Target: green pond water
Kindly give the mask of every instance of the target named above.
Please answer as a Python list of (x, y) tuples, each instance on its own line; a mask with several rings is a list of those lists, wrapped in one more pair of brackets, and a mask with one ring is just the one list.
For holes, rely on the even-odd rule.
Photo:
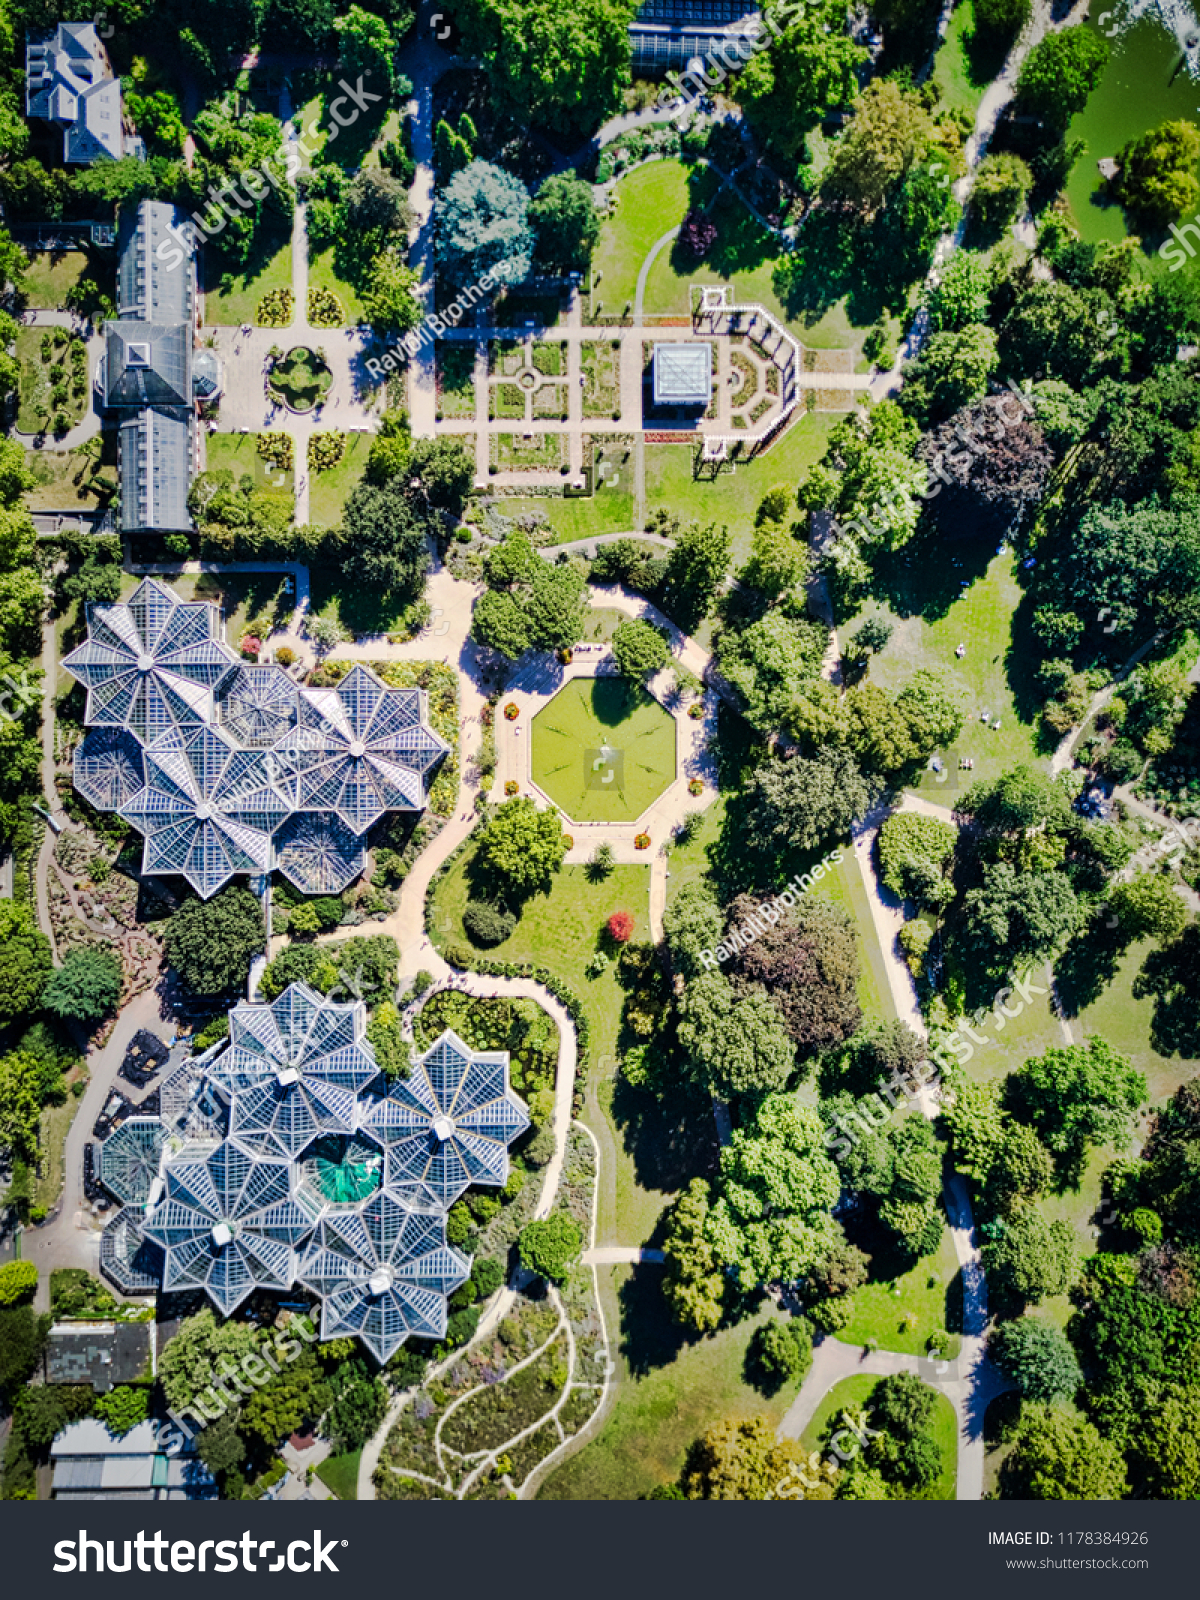
[[(1066, 191), (1076, 223), (1086, 241), (1118, 240), (1126, 236), (1126, 221), (1120, 206), (1103, 204), (1105, 186), (1097, 168), (1097, 160), (1114, 157), (1128, 140), (1165, 122), (1182, 118), (1200, 123), (1200, 84), (1185, 67), (1177, 71), (1184, 53), (1179, 38), (1200, 33), (1194, 13), (1177, 0), (1166, 0), (1169, 24), (1161, 11), (1146, 8), (1144, 0), (1132, 8), (1123, 0), (1092, 0), (1089, 22), (1108, 37), (1112, 54), (1104, 79), (1090, 97), (1087, 106), (1070, 124), (1070, 137), (1084, 139), (1087, 148), (1073, 169)], [(1190, 270), (1200, 270), (1200, 255), (1196, 256)], [(1200, 60), (1199, 50), (1190, 53), (1193, 64)]]

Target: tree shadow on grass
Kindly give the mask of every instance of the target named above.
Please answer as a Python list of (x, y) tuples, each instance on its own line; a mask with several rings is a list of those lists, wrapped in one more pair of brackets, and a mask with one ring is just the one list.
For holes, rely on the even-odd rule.
[(943, 619), (963, 593), (963, 589), (985, 575), (995, 549), (991, 542), (972, 537), (949, 541), (933, 530), (933, 524), (927, 519), (923, 527), (931, 530), (897, 551), (881, 554), (876, 560), (868, 592), (872, 598), (885, 601), (899, 617), (918, 617), (928, 623)]
[[(701, 1097), (681, 1093), (669, 1094), (660, 1100), (631, 1086), (619, 1076), (613, 1086), (611, 1117), (626, 1153), (632, 1158), (638, 1187), (668, 1195), (679, 1192), (693, 1177), (710, 1175), (716, 1169), (719, 1151), (711, 1104)], [(663, 1225), (659, 1223), (653, 1236), (657, 1242)]]
[(1179, 939), (1150, 953), (1133, 985), (1134, 998), (1154, 997), (1156, 1003), (1151, 1023), (1150, 1042), (1155, 1051), (1166, 1057), (1177, 1055), (1186, 1058), (1200, 1057), (1200, 923), (1193, 922), (1186, 927)]
[(204, 289), (206, 293), (219, 292), (222, 280), (226, 275), (233, 277), (235, 289), (243, 290), (265, 270), (278, 253), (290, 243), (291, 233), (286, 227), (272, 222), (257, 229), (252, 241), (248, 258), (243, 262), (236, 262), (216, 245), (209, 246), (205, 253)]
[(1096, 1001), (1115, 978), (1128, 941), (1119, 928), (1107, 928), (1105, 915), (1095, 917), (1081, 935), (1071, 942), (1055, 963), (1056, 984), (1064, 1015), (1074, 1017)]
[(1038, 683), (1037, 670), (1047, 652), (1034, 633), (1032, 622), (1035, 607), (1031, 595), (1025, 592), (1013, 614), (1009, 644), (1005, 660), (1005, 671), (1017, 716), (1023, 723), (1036, 723), (1035, 747), (1041, 755), (1051, 753), (1058, 741), (1041, 723), (1040, 713), (1046, 694)]
[(662, 1268), (643, 1266), (633, 1269), (619, 1289), (620, 1321), (620, 1351), (634, 1376), (644, 1376), (673, 1362), (686, 1347), (697, 1342), (700, 1335), (674, 1322), (662, 1292)]

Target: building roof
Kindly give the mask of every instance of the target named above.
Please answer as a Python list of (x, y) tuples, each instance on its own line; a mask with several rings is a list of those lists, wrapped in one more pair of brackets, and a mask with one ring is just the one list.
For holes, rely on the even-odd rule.
[(473, 1181), (502, 1186), (508, 1178), (508, 1145), (530, 1125), (527, 1112), (508, 1085), (508, 1054), (501, 1052), (474, 1052), (450, 1029), (414, 1065), (410, 1077), (393, 1080), (385, 1097), (368, 1110), (366, 1124), (387, 1150), (387, 1181), (394, 1185), (418, 1183), (433, 1191), (442, 1205), (448, 1208)]
[(194, 416), (186, 407), (147, 407), (121, 419), (119, 434), (119, 467), (121, 482), (121, 527), (123, 532), (150, 532), (191, 531), (193, 525), (187, 502), (194, 455)]
[[(470, 1182), (501, 1186), (508, 1176), (508, 1145), (530, 1125), (526, 1109), (509, 1087), (507, 1054), (472, 1051), (449, 1030), (415, 1063), (412, 1078), (387, 1086), (367, 1042), (365, 1005), (336, 1003), (297, 983), (272, 1003), (245, 1003), (232, 1009), (228, 1041), (193, 1059), (164, 1083), (161, 1096), (164, 1135), (159, 1172), (149, 1185), (144, 1220), (128, 1205), (102, 1236), (101, 1264), (135, 1276), (153, 1263), (152, 1247), (161, 1247), (164, 1290), (202, 1289), (227, 1316), (256, 1288), (285, 1292), (298, 1282), (321, 1298), (323, 1338), (355, 1334), (383, 1362), (411, 1334), (441, 1339), (447, 1326), (447, 1297), (466, 1279), (471, 1264), (446, 1241), (446, 1210)], [(101, 1171), (127, 1171), (129, 1137), (119, 1128), (113, 1161), (101, 1157)]]
[(63, 659), (63, 667), (88, 690), (85, 718), (87, 725), (126, 729), (143, 747), (170, 730), (213, 722), (213, 690), (237, 665), (237, 657), (220, 641), (216, 608), (208, 602), (182, 602), (171, 590), (147, 578), (125, 602), (87, 604), (88, 639)]
[(141, 744), (135, 735), (120, 727), (97, 727), (90, 730), (76, 748), (73, 760), (73, 779), (75, 788), (98, 810), (113, 811), (127, 803), (145, 785), (145, 770)]
[(712, 379), (712, 346), (706, 342), (688, 343), (655, 343), (653, 353), (653, 398), (656, 405), (707, 407), (711, 397)]
[(217, 1487), (209, 1471), (195, 1456), (193, 1447), (186, 1443), (177, 1455), (167, 1456), (158, 1450), (158, 1424), (148, 1419), (136, 1425), (124, 1436), (113, 1435), (99, 1418), (88, 1418), (69, 1424), (50, 1445), (54, 1471), (53, 1486), (55, 1499), (180, 1500), (217, 1497)]
[(267, 749), (277, 744), (296, 728), (298, 717), (298, 689), (281, 666), (273, 665), (240, 665), (221, 685), (216, 698), (216, 718), (219, 726), (237, 743), (247, 747)]
[(298, 811), (282, 825), (275, 839), (275, 860), (278, 870), (296, 887), (306, 894), (328, 895), (341, 893), (363, 870), (367, 859), (362, 837), (352, 831), (337, 815)]
[(151, 1294), (158, 1289), (162, 1276), (162, 1253), (160, 1247), (144, 1238), (144, 1205), (125, 1206), (108, 1223), (102, 1233), (100, 1244), (100, 1269), (123, 1294), (132, 1296)]
[(99, 1179), (124, 1206), (143, 1206), (158, 1174), (164, 1141), (164, 1130), (159, 1118), (134, 1117), (128, 1119), (100, 1146)]
[(64, 134), (63, 161), (83, 165), (120, 157), (126, 152), (122, 121), (120, 81), (113, 77), (94, 25), (90, 23), (61, 23), (52, 32), (29, 36), (26, 49), (26, 110), (28, 117), (54, 121), (62, 125)]
[(163, 324), (124, 320), (105, 324), (104, 403), (108, 407), (187, 406), (192, 399), (191, 378), (191, 329), (183, 323)]
[(151, 1341), (155, 1325), (147, 1322), (70, 1322), (54, 1324), (49, 1331), (44, 1360), (46, 1381), (52, 1383), (88, 1383), (98, 1390), (107, 1390), (116, 1384), (134, 1381), (148, 1374), (151, 1366)]
[[(120, 319), (163, 325), (182, 323), (191, 326), (195, 310), (194, 277), (194, 238), (184, 212), (168, 202), (144, 200), (135, 208), (122, 207), (118, 237), (117, 311)], [(169, 244), (170, 248), (159, 254), (159, 247)]]

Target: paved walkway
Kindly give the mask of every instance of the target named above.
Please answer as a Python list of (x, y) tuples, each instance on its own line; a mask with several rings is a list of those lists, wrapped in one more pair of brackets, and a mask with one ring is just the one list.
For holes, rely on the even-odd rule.
[(648, 1247), (631, 1247), (612, 1246), (587, 1249), (581, 1257), (583, 1264), (591, 1266), (606, 1265), (615, 1265), (662, 1264), (665, 1260), (664, 1252), (660, 1249)]

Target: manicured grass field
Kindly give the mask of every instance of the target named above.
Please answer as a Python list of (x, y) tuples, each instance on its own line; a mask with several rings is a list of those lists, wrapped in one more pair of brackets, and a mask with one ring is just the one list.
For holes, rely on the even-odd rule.
[(329, 1456), (316, 1468), (316, 1476), (330, 1488), (339, 1500), (356, 1500), (358, 1474), (361, 1455), (361, 1449), (337, 1455)]
[[(940, 673), (966, 713), (944, 786), (923, 782), (919, 790), (935, 803), (953, 806), (955, 795), (972, 782), (995, 777), (1015, 765), (1029, 763), (1045, 768), (1048, 752), (1040, 748), (1038, 726), (1019, 715), (1019, 683), (1031, 666), (1014, 634), (1014, 618), (1022, 596), (1016, 580), (1016, 558), (1010, 553), (992, 556), (982, 572), (967, 554), (934, 564), (926, 553), (913, 554), (910, 566), (901, 559), (886, 584), (856, 615), (839, 622), (839, 637), (849, 638), (865, 617), (880, 615), (895, 628), (889, 643), (870, 665), (870, 679), (886, 690), (897, 692), (918, 668), (930, 668)], [(970, 775), (958, 773), (957, 757), (969, 757), (976, 763)], [(962, 660), (954, 654), (959, 642), (967, 648)], [(984, 709), (991, 714), (987, 727), (979, 718)], [(997, 719), (1002, 723), (998, 733), (989, 724)]]
[(31, 255), (29, 266), (23, 278), (21, 291), (28, 309), (62, 309), (68, 289), (74, 286), (85, 273), (88, 265), (88, 255), (82, 251), (69, 250), (52, 255), (49, 251), (40, 251)]
[(949, 1347), (942, 1353), (955, 1356), (961, 1343), (956, 1331), (961, 1321), (961, 1277), (951, 1234), (947, 1228), (935, 1255), (921, 1259), (911, 1270), (888, 1282), (868, 1283), (853, 1291), (851, 1320), (837, 1334), (842, 1343), (863, 1345), (875, 1338), (880, 1349), (925, 1356), (928, 1336), (937, 1330), (950, 1332)]
[(591, 497), (552, 499), (505, 499), (504, 513), (515, 516), (534, 509), (545, 512), (561, 543), (592, 537), (602, 533), (629, 532), (634, 530), (633, 492), (633, 457), (622, 463), (619, 454), (606, 447), (606, 459), (610, 457), (619, 465), (615, 485), (610, 488), (607, 481), (601, 482)]
[(530, 735), (533, 780), (571, 818), (581, 821), (634, 821), (674, 779), (676, 768), (675, 719), (643, 689), (617, 677), (572, 679), (533, 720)]
[[(841, 1381), (833, 1387), (821, 1402), (802, 1436), (804, 1447), (810, 1451), (820, 1448), (826, 1423), (844, 1408), (858, 1414), (867, 1403), (869, 1396), (880, 1379), (871, 1375), (857, 1374)], [(944, 1395), (935, 1391), (936, 1398), (932, 1432), (941, 1452), (942, 1471), (938, 1481), (924, 1494), (913, 1498), (933, 1500), (951, 1500), (955, 1498), (957, 1467), (957, 1424), (953, 1408)], [(872, 1425), (868, 1406), (867, 1427)]]
[[(646, 255), (661, 236), (681, 223), (689, 207), (689, 168), (677, 161), (655, 161), (639, 167), (618, 183), (616, 208), (605, 218), (593, 260), (593, 301), (602, 301), (605, 314), (621, 316), (626, 302), (634, 300), (638, 276)], [(652, 309), (647, 299), (646, 311)]]
[(778, 1315), (773, 1308), (706, 1338), (686, 1342), (667, 1314), (660, 1287), (661, 1267), (599, 1268), (598, 1276), (610, 1340), (616, 1349), (615, 1399), (610, 1413), (594, 1439), (550, 1475), (539, 1492), (539, 1499), (633, 1500), (678, 1477), (691, 1443), (718, 1421), (763, 1416), (776, 1426), (794, 1395), (788, 1387), (768, 1400), (744, 1380), (745, 1347), (756, 1327)]
[(732, 470), (723, 470), (715, 480), (693, 478), (693, 453), (691, 445), (646, 444), (646, 513), (662, 508), (682, 517), (727, 524), (733, 536), (733, 560), (738, 565), (748, 558), (755, 511), (766, 492), (776, 484), (785, 484), (791, 491), (825, 452), (828, 434), (840, 418), (830, 414), (809, 413), (800, 418), (762, 455), (747, 463), (735, 463)]
[(327, 470), (309, 474), (309, 520), (325, 526), (334, 526), (340, 522), (345, 502), (364, 474), (373, 438), (369, 433), (353, 432), (347, 435), (344, 453), (337, 465)]
[(975, 117), (989, 79), (981, 74), (978, 61), (968, 49), (966, 41), (974, 26), (973, 6), (967, 1), (955, 9), (950, 18), (945, 39), (935, 58), (932, 80), (941, 95), (941, 106), (950, 111), (964, 111)]
[[(31, 510), (47, 509), (68, 510), (77, 506), (81, 509), (92, 508), (100, 504), (104, 496), (96, 490), (90, 461), (78, 451), (35, 450), (26, 448), (26, 463), (36, 480), (35, 486), (26, 493), (25, 500)], [(101, 468), (101, 475), (115, 480), (115, 461)], [(116, 493), (115, 486), (109, 498)]]
[[(1152, 997), (1134, 998), (1133, 984), (1147, 957), (1156, 946), (1153, 938), (1134, 943), (1121, 957), (1110, 981), (1099, 986), (1099, 992), (1071, 1021), (1076, 1036), (1097, 1034), (1132, 1060), (1134, 1066), (1146, 1075), (1151, 1101), (1160, 1102), (1170, 1097), (1180, 1085), (1195, 1074), (1196, 1062), (1178, 1056), (1167, 1058), (1155, 1051), (1150, 1041), (1155, 1002)], [(1064, 992), (1064, 1003), (1070, 1004), (1070, 990)]]
[(346, 324), (353, 325), (365, 320), (362, 304), (353, 286), (337, 273), (334, 260), (334, 250), (330, 248), (318, 255), (310, 254), (308, 262), (308, 286), (327, 289), (338, 296), (346, 312)]
[(208, 435), (206, 441), (206, 471), (227, 469), (232, 471), (238, 483), (245, 474), (252, 476), (256, 487), (291, 491), (293, 487), (293, 471), (271, 466), (258, 454), (256, 434), (217, 433)]
[(246, 269), (233, 271), (233, 284), (227, 292), (219, 287), (223, 273), (230, 270), (220, 259), (213, 247), (209, 248), (208, 272), (204, 295), (204, 319), (206, 325), (240, 326), (245, 323), (254, 323), (259, 302), (269, 290), (292, 287), (292, 250), (290, 234), (262, 231), (256, 242), (255, 253)]

